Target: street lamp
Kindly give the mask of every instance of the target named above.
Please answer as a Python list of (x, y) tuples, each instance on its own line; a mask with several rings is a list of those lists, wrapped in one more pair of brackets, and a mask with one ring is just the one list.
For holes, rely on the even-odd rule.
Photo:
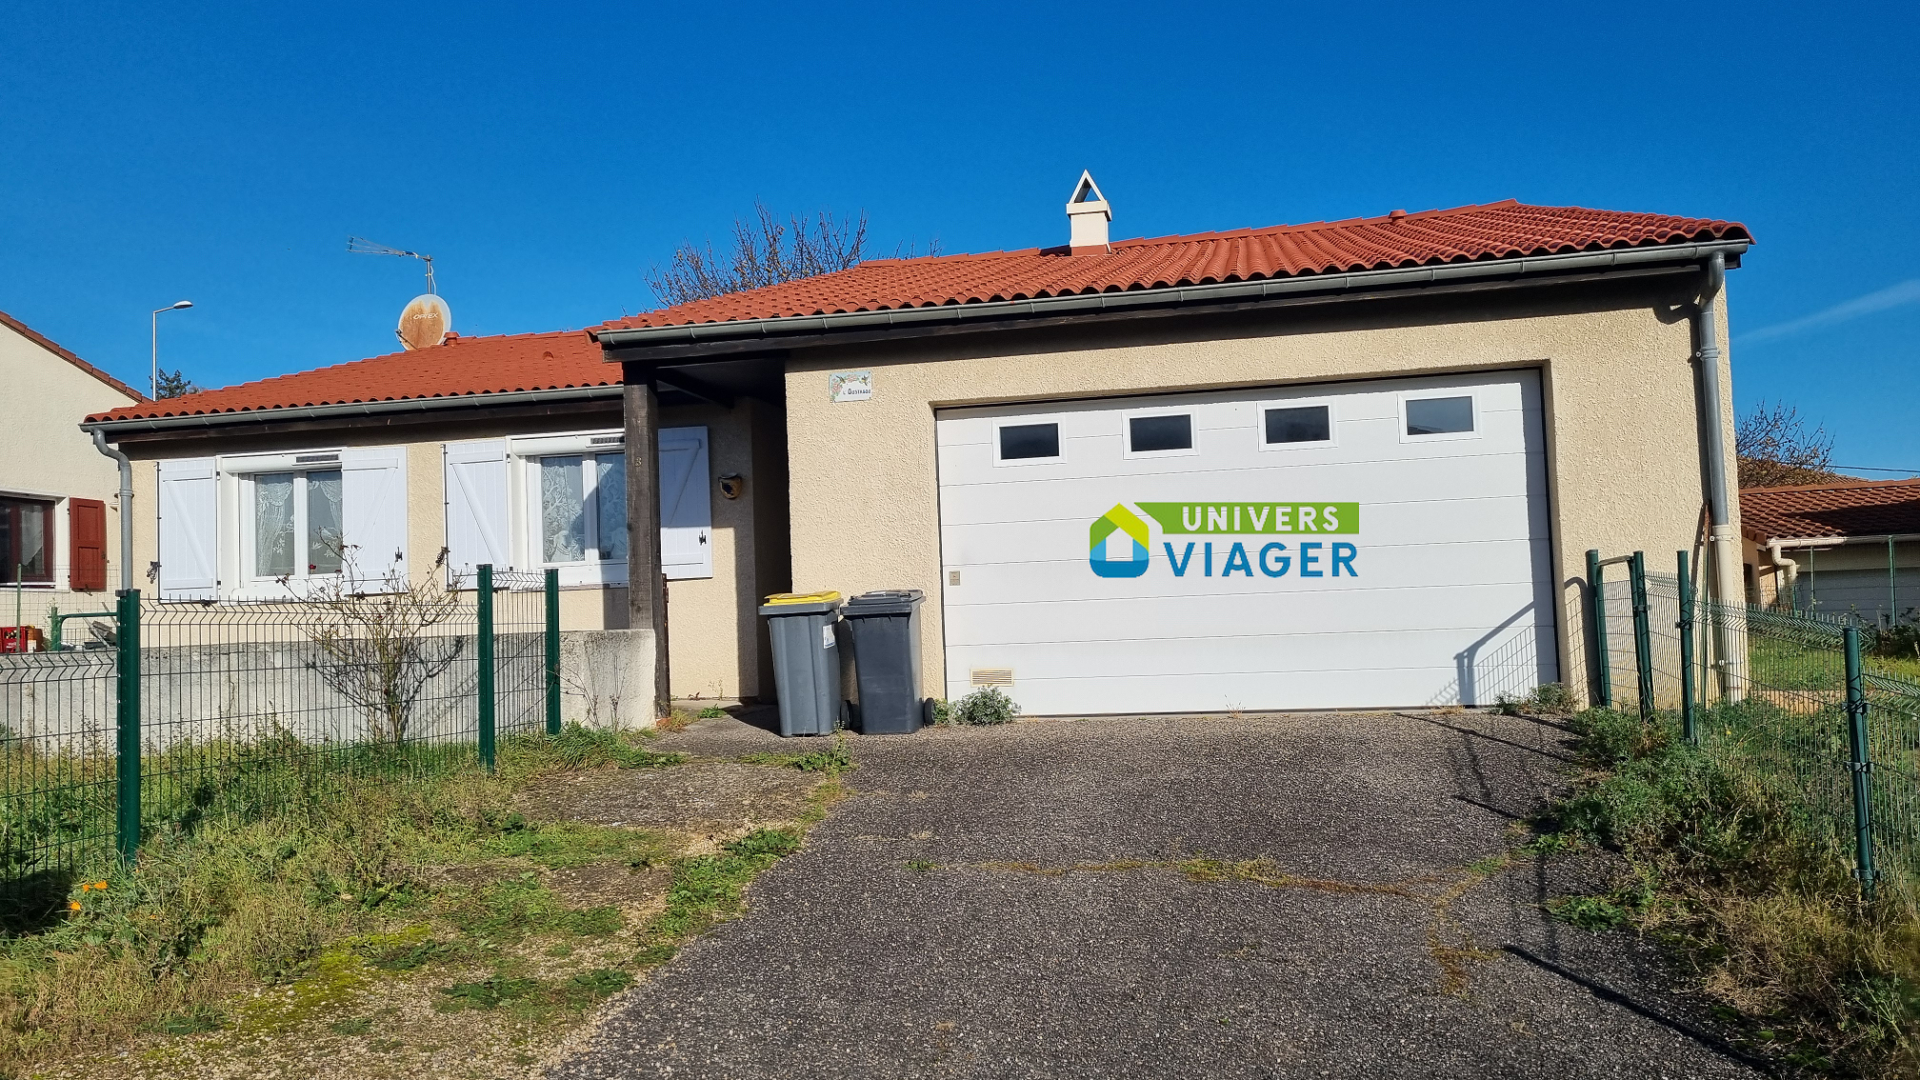
[(150, 398), (158, 400), (157, 386), (158, 374), (157, 345), (157, 315), (166, 311), (191, 308), (194, 304), (187, 300), (181, 300), (173, 304), (153, 311), (151, 320), (152, 326), (152, 369), (150, 387)]

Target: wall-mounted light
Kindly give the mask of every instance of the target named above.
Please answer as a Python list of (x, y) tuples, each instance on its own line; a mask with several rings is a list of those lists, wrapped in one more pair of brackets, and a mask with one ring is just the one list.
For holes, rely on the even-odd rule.
[(725, 498), (729, 500), (738, 499), (744, 491), (745, 483), (744, 477), (737, 473), (722, 474), (717, 478), (721, 494)]

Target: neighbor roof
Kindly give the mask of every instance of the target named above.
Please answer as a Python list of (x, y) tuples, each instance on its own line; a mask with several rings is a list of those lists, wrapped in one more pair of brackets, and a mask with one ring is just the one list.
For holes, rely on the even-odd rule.
[(131, 405), (87, 417), (88, 422), (243, 413), (289, 408), (485, 395), (524, 391), (616, 386), (622, 381), (619, 367), (604, 363), (601, 349), (583, 330), (467, 338), (454, 336), (440, 346), (391, 354), (177, 397)]
[(1740, 491), (1740, 508), (1743, 530), (1752, 538), (1763, 543), (1771, 541), (1920, 533), (1920, 479), (1879, 481), (1858, 481), (1785, 487), (1747, 489)]
[(1670, 244), (1709, 239), (1752, 239), (1740, 223), (1652, 214), (1526, 205), (1512, 201), (1365, 219), (1118, 241), (1104, 254), (1074, 256), (1066, 247), (866, 262), (847, 270), (632, 315), (596, 328), (605, 331), (1029, 299), (1063, 295), (1138, 290)]
[(137, 401), (146, 401), (145, 396), (133, 388), (84, 360), (3, 311), (0, 311), (0, 325), (4, 325), (58, 356), (103, 383)]

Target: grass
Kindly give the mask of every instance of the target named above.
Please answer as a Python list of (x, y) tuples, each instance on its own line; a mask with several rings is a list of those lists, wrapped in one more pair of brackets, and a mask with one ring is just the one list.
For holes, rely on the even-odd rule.
[(1906, 888), (1884, 887), (1872, 902), (1862, 897), (1833, 823), (1818, 820), (1849, 809), (1811, 799), (1837, 769), (1810, 768), (1808, 760), (1833, 762), (1830, 740), (1837, 726), (1831, 713), (1799, 714), (1758, 701), (1703, 711), (1704, 750), (1683, 742), (1670, 716), (1643, 723), (1637, 716), (1595, 708), (1572, 718), (1582, 770), (1571, 793), (1543, 818), (1539, 851), (1596, 843), (1623, 855), (1628, 871), (1615, 888), (1602, 895), (1559, 898), (1548, 909), (1564, 923), (1596, 931), (1629, 925), (1665, 939), (1687, 956), (1729, 1020), (1745, 1029), (1749, 1043), (1794, 1066), (1867, 1075), (1914, 1075), (1920, 1064), (1920, 925)]
[[(569, 727), (558, 736), (503, 739), (497, 774), (480, 770), (471, 753), (384, 754), (385, 767), (340, 774), (321, 770), (309, 751), (277, 745), (218, 748), (229, 784), (207, 784), (198, 800), (152, 800), (147, 842), (133, 870), (105, 858), (79, 871), (40, 875), (38, 899), (13, 905), (16, 919), (0, 937), (0, 1076), (16, 1075), (75, 1047), (110, 1048), (144, 1032), (171, 1036), (280, 1030), (350, 1004), (373, 981), (438, 970), (484, 972), (448, 980), (435, 999), (442, 1011), (502, 1009), (536, 1022), (572, 1015), (630, 984), (635, 973), (741, 909), (748, 880), (801, 842), (798, 831), (760, 830), (704, 856), (677, 856), (667, 837), (640, 830), (530, 820), (512, 808), (517, 790), (555, 771), (605, 767), (663, 768), (684, 759), (648, 749), (644, 737)], [(644, 926), (628, 928), (619, 907), (572, 907), (542, 882), (543, 872), (595, 865), (672, 868), (667, 910)], [(548, 977), (528, 969), (528, 955), (570, 956), (587, 969)], [(643, 944), (609, 964), (605, 944), (624, 932)], [(370, 1032), (372, 1020), (347, 1015), (335, 1033)], [(179, 762), (156, 754), (148, 762), (163, 769)], [(249, 993), (270, 986), (285, 992), (256, 998)]]
[(846, 744), (844, 732), (837, 732), (828, 749), (804, 753), (756, 753), (739, 756), (736, 760), (740, 763), (793, 768), (805, 772), (836, 773), (854, 770), (857, 766)]

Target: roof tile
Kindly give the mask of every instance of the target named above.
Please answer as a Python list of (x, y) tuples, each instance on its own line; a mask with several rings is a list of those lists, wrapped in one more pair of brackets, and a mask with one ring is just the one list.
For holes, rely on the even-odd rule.
[(1740, 509), (1743, 531), (1760, 542), (1838, 537), (1920, 534), (1920, 479), (1861, 481), (1787, 487), (1748, 489), (1740, 491)]

